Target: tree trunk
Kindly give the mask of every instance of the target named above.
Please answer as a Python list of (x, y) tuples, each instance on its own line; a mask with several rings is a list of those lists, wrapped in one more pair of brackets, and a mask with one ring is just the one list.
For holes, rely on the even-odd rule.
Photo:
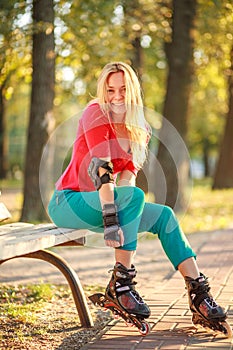
[[(143, 71), (144, 59), (144, 55), (143, 50), (141, 44), (141, 38), (142, 34), (140, 30), (134, 33), (134, 37), (131, 42), (132, 48), (133, 49), (128, 52), (130, 61), (132, 62), (132, 66), (136, 71), (140, 82), (142, 85), (142, 79), (141, 79)], [(138, 0), (133, 1), (128, 1), (124, 3), (124, 10), (126, 22), (125, 29), (125, 35), (128, 39), (132, 33), (132, 27), (128, 28), (128, 23), (127, 19), (135, 17), (135, 11), (140, 13), (141, 9), (141, 4), (139, 4)], [(146, 193), (148, 192), (148, 167), (146, 163), (138, 173), (136, 180), (136, 185), (140, 188)]]
[(1, 86), (0, 89), (0, 179), (5, 179), (7, 174), (7, 150), (6, 127), (4, 99), (3, 90), (4, 90), (4, 86)]
[[(163, 123), (160, 135), (160, 140), (157, 158), (162, 170), (160, 171), (155, 170), (156, 176), (156, 191), (155, 193), (156, 201), (164, 203), (178, 211), (184, 208), (185, 204), (184, 191), (189, 172), (189, 157), (185, 146), (176, 134), (175, 129), (185, 142), (187, 133), (187, 124), (189, 109), (189, 101), (193, 71), (194, 24), (196, 13), (196, 0), (181, 0), (179, 1), (173, 0), (172, 39), (170, 43), (165, 44), (165, 50), (169, 69), (168, 74), (166, 94), (163, 113), (164, 117)], [(170, 123), (175, 127), (173, 133)], [(166, 194), (164, 199), (164, 192)]]
[(31, 103), (26, 156), (24, 180), (24, 200), (21, 221), (43, 221), (47, 216), (42, 203), (39, 184), (39, 172), (40, 164), (43, 148), (46, 143), (54, 125), (53, 109), (55, 70), (54, 32), (53, 23), (54, 25), (54, 17), (53, 0), (33, 0), (33, 22), (34, 26), (32, 59), (33, 69), (32, 80)]
[(231, 66), (229, 70), (229, 81), (228, 85), (229, 95), (229, 105), (223, 138), (220, 151), (219, 158), (217, 165), (212, 188), (215, 189), (233, 188), (233, 46), (231, 52)]
[(209, 143), (208, 139), (204, 139), (203, 142), (203, 156), (204, 172), (204, 177), (206, 177), (210, 176), (210, 172), (209, 159)]
[[(142, 83), (141, 78), (143, 70), (143, 50), (141, 46), (141, 32), (139, 32), (137, 36), (135, 38), (132, 43), (133, 48), (132, 57), (132, 66), (136, 69), (138, 76), (139, 79), (142, 85)], [(140, 188), (146, 193), (148, 192), (148, 180), (149, 182), (148, 175), (149, 177), (147, 162), (146, 162), (143, 167), (138, 173), (136, 181), (136, 185)]]

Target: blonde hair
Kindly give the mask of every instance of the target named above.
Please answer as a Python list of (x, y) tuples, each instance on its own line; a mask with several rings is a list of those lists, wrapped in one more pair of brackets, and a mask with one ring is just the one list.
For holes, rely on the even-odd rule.
[(124, 75), (126, 92), (125, 97), (126, 112), (125, 123), (127, 129), (130, 136), (130, 143), (133, 160), (138, 168), (141, 168), (147, 156), (148, 142), (151, 132), (150, 126), (146, 121), (144, 115), (141, 87), (137, 76), (134, 70), (128, 64), (121, 62), (112, 62), (105, 65), (98, 79), (97, 88), (97, 97), (101, 108), (109, 117), (110, 107), (107, 98), (107, 81), (110, 74), (122, 71)]

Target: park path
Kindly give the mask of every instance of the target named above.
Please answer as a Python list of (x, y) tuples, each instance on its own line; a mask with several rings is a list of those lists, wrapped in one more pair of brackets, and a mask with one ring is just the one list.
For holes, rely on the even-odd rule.
[[(120, 320), (111, 322), (100, 335), (82, 348), (82, 350), (104, 350), (119, 349), (136, 350), (159, 349), (189, 350), (206, 349), (233, 349), (233, 341), (216, 334), (204, 332), (200, 330), (196, 331), (190, 322), (191, 316), (188, 306), (183, 280), (179, 273), (173, 270), (161, 247), (158, 239), (145, 239), (143, 235), (139, 241), (138, 251), (134, 261), (138, 271), (137, 280), (137, 288), (151, 307), (152, 314), (149, 320), (152, 328), (151, 333), (145, 337), (141, 336), (135, 328), (129, 328)], [(197, 233), (187, 236), (198, 255), (198, 263), (202, 272), (209, 276), (212, 292), (218, 302), (228, 310), (229, 316), (228, 321), (233, 327), (233, 229), (210, 232)], [(78, 274), (82, 284), (97, 284), (105, 286), (109, 279), (108, 270), (112, 268), (113, 262), (113, 253), (111, 249), (103, 247), (98, 239), (88, 242), (88, 247), (57, 248), (58, 253), (67, 260)], [(54, 283), (65, 283), (64, 277), (52, 266), (45, 262), (36, 260), (32, 263), (31, 259), (16, 259), (3, 264), (0, 271), (0, 283), (31, 283), (40, 281)], [(62, 343), (57, 350), (65, 349)]]
[[(150, 322), (152, 329), (151, 333), (145, 337), (140, 336), (135, 328), (127, 328), (123, 321), (114, 322), (106, 328), (105, 332), (99, 337), (83, 347), (82, 350), (87, 350), (122, 349), (126, 350), (169, 349), (178, 350), (217, 349), (221, 350), (226, 349), (233, 349), (233, 340), (222, 337), (222, 335), (218, 335), (200, 330), (196, 331), (190, 322), (191, 314), (188, 308), (187, 301), (187, 296), (184, 291), (183, 280), (178, 272), (173, 273), (164, 260), (164, 256), (159, 253), (152, 254), (149, 258), (142, 244), (142, 249), (139, 254), (140, 278), (140, 290), (150, 306), (152, 313), (150, 318)], [(229, 315), (228, 320), (232, 328), (233, 325), (233, 230), (226, 230), (209, 233), (201, 233), (190, 237), (193, 246), (198, 253), (198, 261), (203, 273), (210, 277), (211, 289), (218, 302), (228, 310)], [(159, 270), (159, 266), (164, 268)]]

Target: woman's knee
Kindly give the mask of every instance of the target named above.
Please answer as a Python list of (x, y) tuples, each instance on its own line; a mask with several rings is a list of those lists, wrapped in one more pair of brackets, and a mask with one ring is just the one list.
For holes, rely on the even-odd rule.
[(166, 218), (175, 217), (175, 214), (172, 208), (168, 206), (164, 205), (163, 210), (163, 211), (164, 216), (168, 217)]
[(131, 207), (141, 207), (145, 202), (145, 195), (143, 191), (140, 188), (131, 186), (126, 186), (122, 187), (118, 187), (115, 194), (115, 198), (117, 205), (119, 205), (121, 209), (123, 209), (130, 206)]
[(171, 233), (172, 231), (176, 230), (176, 229), (179, 225), (177, 218), (172, 208), (168, 206), (164, 206), (163, 210), (163, 214), (164, 222), (166, 226), (165, 232), (167, 233)]
[(143, 190), (142, 190), (138, 187), (133, 187), (134, 189), (134, 200), (135, 200), (139, 203), (144, 203), (145, 201), (145, 194)]
[(131, 207), (133, 209), (135, 217), (136, 216), (143, 213), (142, 212), (142, 211), (144, 207), (145, 201), (145, 195), (143, 191), (139, 188), (137, 187), (133, 187), (133, 191), (132, 196), (129, 202), (129, 207)]

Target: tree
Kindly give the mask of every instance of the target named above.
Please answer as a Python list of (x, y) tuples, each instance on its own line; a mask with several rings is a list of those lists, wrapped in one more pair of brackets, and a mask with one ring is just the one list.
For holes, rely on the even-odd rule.
[[(25, 55), (22, 55), (22, 40), (24, 40), (24, 35), (17, 23), (18, 15), (23, 12), (24, 6), (19, 6), (20, 1), (18, 2), (11, 0), (3, 0), (1, 3), (0, 15), (1, 19), (0, 26), (0, 73), (1, 71), (0, 80), (0, 178), (2, 179), (6, 178), (8, 167), (8, 147), (6, 127), (6, 100), (9, 99), (12, 94), (13, 88), (10, 84), (10, 80), (13, 74), (20, 70), (20, 66), (26, 63)], [(16, 79), (16, 80), (20, 80), (20, 72)]]
[[(171, 41), (165, 43), (165, 50), (169, 69), (167, 81), (167, 88), (164, 105), (163, 115), (166, 119), (163, 123), (160, 135), (160, 140), (157, 158), (161, 166), (166, 182), (166, 187), (167, 191), (165, 201), (166, 204), (178, 210), (184, 208), (184, 187), (188, 177), (188, 167), (185, 149), (177, 144), (178, 139), (170, 134), (166, 128), (168, 120), (174, 126), (185, 142), (186, 141), (187, 131), (187, 125), (189, 110), (189, 101), (193, 71), (194, 24), (196, 13), (196, 1), (183, 0), (177, 1), (173, 0), (172, 31), (172, 36)], [(164, 201), (164, 192), (159, 190), (164, 189), (161, 177), (161, 172), (156, 172), (156, 190), (155, 195), (158, 202)]]
[(4, 96), (3, 89), (4, 91), (4, 85), (3, 83), (0, 87), (0, 178), (2, 179), (6, 178), (7, 170), (8, 169), (7, 164), (7, 141), (5, 133), (6, 131), (5, 109)]
[(46, 218), (46, 214), (42, 204), (39, 185), (39, 169), (43, 148), (54, 126), (53, 108), (54, 92), (55, 68), (55, 55), (54, 32), (54, 9), (52, 0), (33, 0), (33, 42), (32, 63), (33, 67), (30, 116), (28, 131), (26, 158), (24, 180), (24, 197), (23, 208), (21, 218), (22, 221), (29, 221), (42, 220)]
[(10, 70), (6, 69), (7, 65), (8, 58), (6, 54), (6, 50), (11, 50), (10, 38), (10, 34), (12, 30), (13, 22), (12, 15), (10, 17), (9, 14), (12, 14), (13, 4), (10, 0), (10, 2), (3, 2), (1, 9), (1, 22), (0, 29), (1, 37), (0, 62), (1, 77), (0, 84), (0, 178), (3, 179), (6, 177), (7, 169), (7, 153), (6, 130), (6, 126), (5, 103), (5, 98), (4, 94), (7, 82), (9, 78), (10, 74)]
[(214, 189), (233, 188), (233, 139), (232, 135), (233, 127), (233, 46), (232, 46), (230, 55), (230, 59), (231, 65), (228, 71), (229, 73), (228, 82), (229, 104), (228, 112), (226, 118), (225, 129), (221, 146), (219, 158), (215, 174), (212, 188)]
[(221, 1), (210, 1), (200, 0), (198, 3), (196, 24), (197, 32), (194, 51), (195, 75), (193, 79), (190, 117), (189, 121), (188, 140), (188, 145), (191, 156), (199, 161), (201, 160), (204, 166), (203, 176), (212, 176), (215, 160), (218, 156), (220, 140), (222, 137), (224, 126), (224, 118), (227, 112), (227, 81), (225, 74), (229, 69), (229, 52), (232, 45), (232, 37), (233, 5), (227, 0)]

